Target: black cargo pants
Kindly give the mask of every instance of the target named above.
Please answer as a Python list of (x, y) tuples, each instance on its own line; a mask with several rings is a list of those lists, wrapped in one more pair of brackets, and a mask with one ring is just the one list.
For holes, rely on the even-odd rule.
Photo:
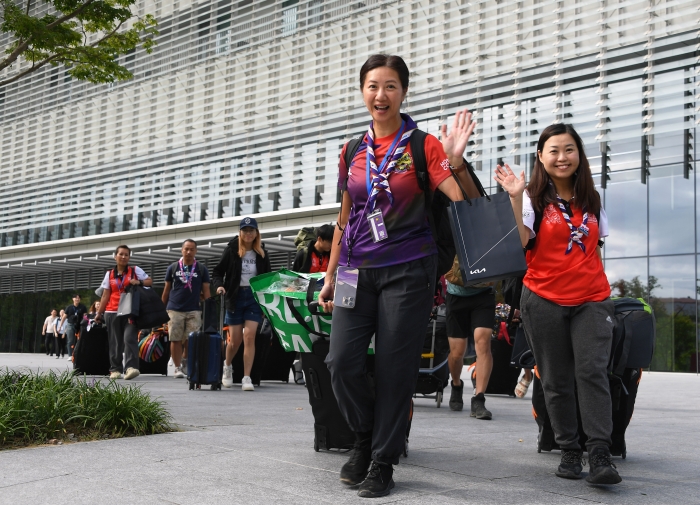
[[(336, 307), (334, 311), (329, 351), (326, 362), (330, 371), (333, 389), (341, 411), (353, 432), (372, 432), (372, 458), (377, 462), (397, 464), (404, 448), (411, 398), (415, 390), (421, 354), (434, 293), (437, 256), (430, 256), (394, 266), (372, 269), (360, 269), (355, 307), (351, 309)], [(375, 334), (375, 391), (369, 387), (365, 372), (368, 346)]]

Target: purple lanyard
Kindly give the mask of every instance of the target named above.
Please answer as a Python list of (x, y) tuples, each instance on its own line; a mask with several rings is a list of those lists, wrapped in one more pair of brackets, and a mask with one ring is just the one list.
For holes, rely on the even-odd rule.
[(180, 269), (182, 273), (182, 281), (184, 285), (192, 292), (192, 282), (195, 269), (197, 264), (196, 258), (191, 268), (188, 273), (188, 268), (186, 264), (185, 266), (182, 257), (178, 262)]

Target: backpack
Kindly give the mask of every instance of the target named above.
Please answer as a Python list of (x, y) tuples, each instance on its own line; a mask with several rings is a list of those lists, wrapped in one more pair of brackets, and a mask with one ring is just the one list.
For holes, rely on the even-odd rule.
[(302, 265), (305, 264), (308, 256), (308, 246), (317, 239), (315, 227), (304, 227), (299, 230), (294, 240), (294, 244), (297, 251), (303, 250), (303, 260)]
[[(437, 273), (438, 278), (451, 269), (456, 253), (456, 249), (448, 216), (449, 198), (438, 190), (430, 191), (427, 163), (425, 155), (424, 144), (427, 133), (417, 129), (412, 134), (410, 140), (411, 151), (413, 155), (413, 163), (419, 187), (425, 194), (426, 211), (430, 225), (431, 231), (438, 250)], [(345, 165), (349, 168), (365, 135), (352, 139), (347, 144), (344, 157)], [(481, 195), (486, 195), (485, 190), (476, 176), (471, 165), (464, 159), (471, 176)], [(343, 186), (343, 191), (347, 190), (348, 175)]]
[(624, 297), (626, 298), (612, 298), (615, 305), (615, 325), (613, 335), (612, 351), (608, 367), (610, 373), (620, 376), (624, 374), (625, 369), (632, 368), (648, 368), (651, 362), (655, 346), (655, 318), (651, 307), (642, 299)]

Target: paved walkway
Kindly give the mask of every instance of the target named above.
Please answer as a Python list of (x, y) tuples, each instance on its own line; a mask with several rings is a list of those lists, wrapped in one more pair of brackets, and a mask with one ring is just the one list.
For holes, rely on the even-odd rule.
[[(368, 503), (338, 481), (338, 472), (347, 455), (313, 451), (313, 419), (304, 386), (270, 382), (249, 393), (236, 388), (219, 392), (187, 390), (186, 381), (163, 376), (141, 376), (134, 382), (166, 402), (182, 432), (152, 436), (50, 446), (0, 452), (0, 505), (43, 504), (59, 505), (98, 504), (282, 504), (286, 505)], [(395, 470), (396, 487), (390, 496), (370, 503), (431, 504), (635, 504), (700, 504), (700, 376), (685, 374), (644, 373), (634, 416), (627, 435), (628, 458), (615, 460), (624, 482), (606, 489), (589, 486), (583, 481), (567, 481), (554, 476), (560, 453), (536, 453), (536, 430), (529, 401), (502, 397), (488, 397), (487, 405), (494, 413), (494, 421), (480, 421), (470, 418), (468, 412), (451, 412), (445, 405), (437, 410), (433, 400), (417, 399), (408, 455)], [(0, 354), (0, 367), (43, 369), (67, 367), (67, 363), (39, 355)]]

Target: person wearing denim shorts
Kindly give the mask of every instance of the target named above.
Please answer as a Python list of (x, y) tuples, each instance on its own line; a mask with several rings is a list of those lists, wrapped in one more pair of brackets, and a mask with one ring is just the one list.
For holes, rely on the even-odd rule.
[(229, 327), (222, 383), (224, 387), (232, 387), (233, 383), (232, 361), (241, 343), (244, 342), (244, 376), (242, 380), (242, 391), (253, 391), (254, 387), (250, 376), (255, 354), (255, 338), (258, 326), (262, 321), (262, 311), (254, 298), (250, 285), (250, 278), (271, 271), (270, 260), (262, 243), (256, 220), (247, 216), (240, 221), (240, 234), (231, 240), (225, 249), (219, 262), (212, 272), (212, 284), (217, 294), (225, 294), (226, 315), (224, 323)]

